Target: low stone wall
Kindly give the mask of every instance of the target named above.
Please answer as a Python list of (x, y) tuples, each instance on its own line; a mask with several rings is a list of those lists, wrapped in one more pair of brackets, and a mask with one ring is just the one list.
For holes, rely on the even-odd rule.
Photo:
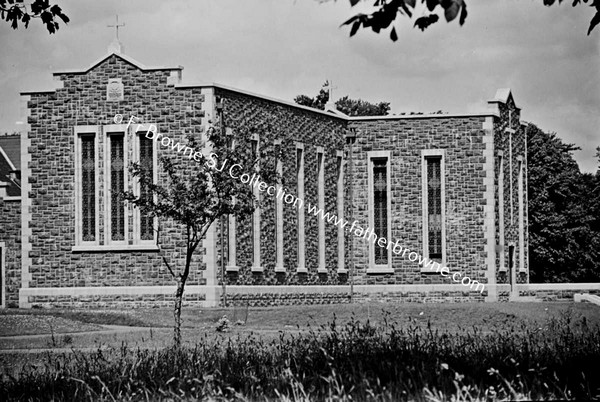
[(548, 301), (571, 302), (574, 300), (574, 294), (579, 293), (587, 293), (600, 296), (600, 283), (581, 283), (579, 284), (534, 284), (518, 285), (517, 288), (519, 296), (534, 297), (540, 301)]

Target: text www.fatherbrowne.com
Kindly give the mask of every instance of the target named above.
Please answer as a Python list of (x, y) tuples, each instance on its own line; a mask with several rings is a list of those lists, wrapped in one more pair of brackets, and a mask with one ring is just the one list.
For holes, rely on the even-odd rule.
[[(349, 221), (340, 218), (336, 215), (324, 211), (320, 208), (289, 193), (282, 187), (277, 188), (262, 181), (257, 173), (250, 175), (242, 172), (242, 165), (234, 164), (228, 167), (228, 172), (231, 177), (251, 186), (297, 208), (305, 208), (310, 214), (350, 232), (355, 236), (370, 242), (388, 250), (392, 248), (393, 253), (407, 258), (413, 262), (417, 261), (423, 268), (433, 272), (439, 273), (444, 277), (451, 276), (454, 281), (477, 291), (484, 292), (485, 285), (459, 272), (454, 272), (450, 276), (450, 271), (448, 267), (442, 265), (438, 262), (422, 256), (418, 253), (400, 245), (400, 241), (392, 242), (383, 237), (379, 237), (371, 228), (363, 229), (355, 219), (349, 226)], [(160, 142), (163, 147), (169, 147), (173, 150), (185, 154), (189, 152), (188, 158), (198, 161), (203, 160), (201, 152), (196, 152), (191, 148), (157, 132), (156, 126), (150, 125), (146, 133), (146, 138)], [(210, 153), (205, 163), (210, 168), (221, 172), (227, 168), (228, 160), (219, 163), (217, 154)], [(122, 121), (122, 115), (116, 115), (114, 121), (119, 125)], [(137, 117), (131, 116), (128, 127)]]

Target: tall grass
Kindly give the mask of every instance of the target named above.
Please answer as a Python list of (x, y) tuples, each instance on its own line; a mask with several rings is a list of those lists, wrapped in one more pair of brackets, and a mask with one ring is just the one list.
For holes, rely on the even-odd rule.
[(454, 333), (437, 331), (413, 324), (403, 327), (387, 318), (378, 326), (353, 319), (341, 325), (336, 322), (294, 336), (281, 334), (278, 339), (267, 341), (253, 335), (203, 343), (192, 348), (152, 350), (131, 349), (125, 345), (118, 349), (100, 350), (90, 354), (78, 353), (47, 356), (44, 368), (25, 369), (21, 375), (0, 384), (0, 399), (43, 400), (188, 400), (200, 399), (227, 400), (335, 400), (479, 400), (571, 398), (588, 399), (600, 397), (600, 328), (589, 328), (585, 318), (574, 319), (570, 313), (549, 321), (541, 328), (510, 326), (485, 335), (475, 328)]

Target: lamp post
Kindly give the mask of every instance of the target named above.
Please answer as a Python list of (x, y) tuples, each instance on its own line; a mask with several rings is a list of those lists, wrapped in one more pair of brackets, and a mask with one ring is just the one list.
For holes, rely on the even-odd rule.
[[(353, 203), (353, 145), (356, 139), (356, 133), (354, 128), (346, 129), (345, 135), (346, 143), (348, 144), (349, 166), (348, 172), (349, 190), (349, 221), (353, 221), (354, 210)], [(354, 293), (354, 239), (350, 235), (350, 246), (349, 250), (350, 266), (349, 272), (350, 278), (350, 303), (353, 303)]]
[[(225, 229), (225, 216), (221, 214), (220, 221), (220, 233), (221, 255), (220, 263), (221, 267), (222, 285), (223, 303), (224, 307), (227, 307), (226, 283), (225, 260), (225, 239), (224, 235)], [(225, 132), (223, 113), (224, 109), (223, 100), (218, 100), (215, 106), (217, 113), (219, 117), (220, 131), (223, 139)]]

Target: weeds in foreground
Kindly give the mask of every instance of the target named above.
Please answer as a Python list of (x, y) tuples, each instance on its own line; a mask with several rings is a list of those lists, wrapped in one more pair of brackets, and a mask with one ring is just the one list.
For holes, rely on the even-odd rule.
[(267, 341), (252, 335), (197, 344), (194, 348), (151, 350), (132, 349), (124, 345), (118, 349), (100, 350), (90, 354), (80, 353), (47, 356), (44, 368), (25, 369), (19, 378), (12, 378), (0, 384), (0, 396), (6, 399), (41, 400), (193, 400), (197, 399), (228, 400), (342, 401), (353, 400), (387, 401), (406, 400), (439, 401), (546, 399), (590, 399), (600, 397), (600, 328), (589, 328), (584, 318), (575, 319), (568, 313), (556, 319), (551, 319), (541, 328), (510, 326), (489, 334), (483, 334), (475, 328), (457, 333), (435, 331), (412, 324), (402, 327), (386, 318), (380, 326), (354, 320), (340, 326), (335, 320), (329, 324), (298, 335), (280, 335), (279, 339)]

